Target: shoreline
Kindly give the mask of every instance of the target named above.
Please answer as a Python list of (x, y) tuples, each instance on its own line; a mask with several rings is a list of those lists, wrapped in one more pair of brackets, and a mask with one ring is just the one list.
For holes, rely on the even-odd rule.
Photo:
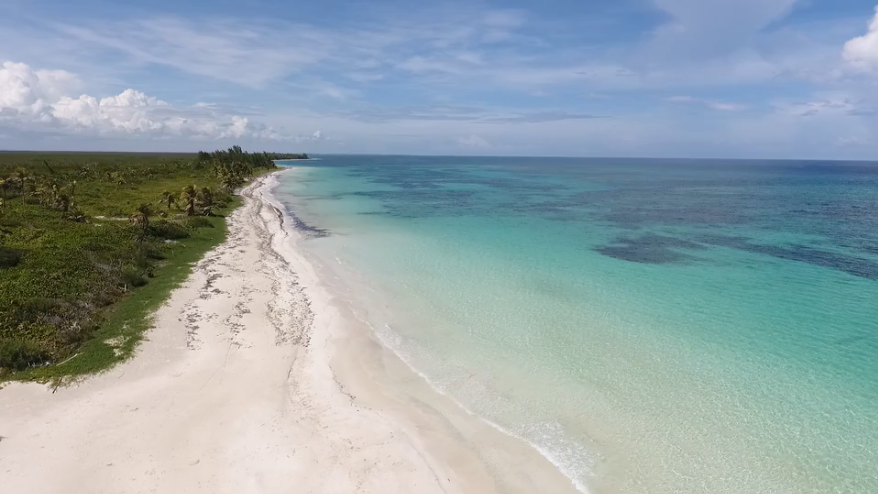
[[(436, 388), (425, 375), (399, 355), (381, 337), (369, 323), (356, 314), (348, 299), (349, 289), (332, 266), (322, 266), (319, 260), (300, 247), (291, 250), (303, 265), (301, 270), (314, 277), (305, 286), (323, 292), (317, 298), (329, 297), (334, 320), (332, 339), (336, 352), (332, 358), (334, 370), (339, 383), (372, 408), (392, 412), (398, 423), (413, 427), (412, 434), (426, 440), (426, 449), (450, 465), (458, 464), (462, 468), (471, 469), (478, 464), (484, 478), (471, 492), (531, 493), (536, 492), (579, 493), (591, 492), (565, 475), (562, 470), (541, 448), (472, 412), (450, 395)], [(305, 223), (276, 199), (271, 192), (279, 185), (277, 177), (271, 176), (262, 198), (285, 218), (284, 226), (295, 231), (292, 235), (305, 235), (316, 238), (331, 234), (324, 230)], [(276, 173), (295, 173), (294, 169), (286, 169)], [(478, 438), (472, 441), (460, 442), (466, 437)]]
[(572, 484), (530, 446), (489, 426), (434, 390), (356, 321), (325, 287), (318, 271), (294, 246), (298, 235), (269, 193), (277, 178), (273, 174), (261, 177), (242, 191), (243, 205), (229, 216), (227, 242), (209, 252), (157, 313), (134, 358), (102, 374), (51, 393), (46, 385), (13, 382), (0, 389), (0, 484), (16, 492), (121, 492), (129, 490), (168, 492), (411, 492), (477, 493), (574, 492)]

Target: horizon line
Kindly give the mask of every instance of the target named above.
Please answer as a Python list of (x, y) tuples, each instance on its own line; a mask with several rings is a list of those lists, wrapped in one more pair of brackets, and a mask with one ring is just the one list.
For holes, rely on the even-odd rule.
[[(797, 161), (820, 162), (858, 163), (869, 163), (878, 164), (878, 158), (874, 159), (807, 158), (752, 158), (718, 157), (685, 157), (681, 156), (673, 157), (647, 156), (587, 156), (557, 155), (499, 155), (439, 154), (378, 153), (310, 153), (303, 151), (263, 151), (248, 151), (251, 152), (265, 152), (281, 154), (305, 154), (309, 156), (356, 156), (419, 157), (446, 158), (479, 158), (552, 159), (596, 159), (619, 160), (681, 160), (694, 161), (699, 160), (722, 161)], [(205, 150), (191, 151), (124, 151), (90, 150), (85, 151), (61, 150), (6, 150), (0, 149), (0, 154), (12, 154), (16, 153), (27, 154), (108, 154), (131, 155), (181, 155), (196, 154)]]

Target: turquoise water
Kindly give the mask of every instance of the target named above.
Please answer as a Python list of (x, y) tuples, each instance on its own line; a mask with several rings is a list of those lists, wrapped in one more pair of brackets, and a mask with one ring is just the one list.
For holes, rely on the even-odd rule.
[(296, 162), (276, 191), (307, 237), (302, 246), (338, 271), (353, 294), (351, 302), (382, 339), (441, 391), (508, 432), (532, 443), (583, 491), (641, 493), (878, 493), (878, 165), (856, 163), (326, 156), (322, 161)]

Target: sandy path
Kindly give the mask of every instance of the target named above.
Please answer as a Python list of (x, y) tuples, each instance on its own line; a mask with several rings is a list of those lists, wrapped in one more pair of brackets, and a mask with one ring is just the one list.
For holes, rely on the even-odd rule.
[[(342, 383), (332, 367), (339, 357), (332, 328), (338, 315), (327, 296), (309, 284), (305, 265), (283, 253), (291, 232), (282, 228), (276, 208), (261, 199), (265, 186), (260, 181), (244, 190), (245, 204), (230, 217), (229, 240), (205, 257), (188, 280), (156, 315), (155, 326), (133, 360), (75, 387), (61, 388), (53, 395), (44, 386), (11, 384), (0, 393), (0, 492), (11, 493), (343, 493), (570, 492), (570, 485), (534, 452), (458, 411), (443, 415), (426, 403), (436, 396), (401, 399), (383, 387), (365, 395), (379, 374), (408, 372), (389, 358), (362, 360), (350, 345), (341, 365), (351, 377)], [(507, 474), (487, 465), (464, 436), (472, 434), (493, 447), (492, 457), (509, 455)], [(375, 345), (366, 336), (358, 335), (365, 345)]]

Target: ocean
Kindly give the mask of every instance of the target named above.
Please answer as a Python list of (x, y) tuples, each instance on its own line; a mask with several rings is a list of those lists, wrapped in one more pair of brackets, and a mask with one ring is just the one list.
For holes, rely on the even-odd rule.
[(332, 267), (350, 295), (352, 310), (396, 353), (441, 392), (499, 428), (532, 444), (585, 493), (878, 493), (878, 164), (847, 162), (355, 156), (325, 156), (319, 160), (280, 163), (297, 169), (280, 175), (275, 193), (304, 235), (300, 248)]

